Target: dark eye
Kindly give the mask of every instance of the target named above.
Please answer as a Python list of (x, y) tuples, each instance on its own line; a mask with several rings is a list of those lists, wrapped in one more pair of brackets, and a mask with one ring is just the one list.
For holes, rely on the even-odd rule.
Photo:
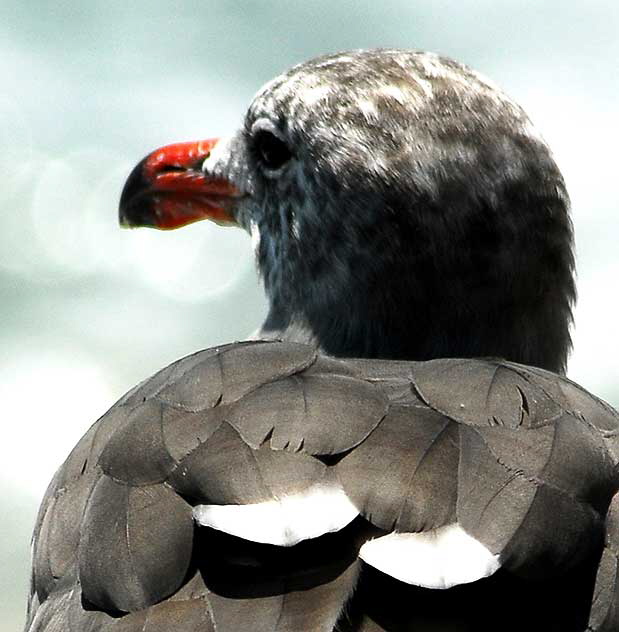
[(270, 132), (265, 130), (261, 130), (254, 136), (253, 146), (256, 157), (266, 169), (273, 171), (280, 169), (283, 165), (291, 159), (292, 154), (286, 143)]

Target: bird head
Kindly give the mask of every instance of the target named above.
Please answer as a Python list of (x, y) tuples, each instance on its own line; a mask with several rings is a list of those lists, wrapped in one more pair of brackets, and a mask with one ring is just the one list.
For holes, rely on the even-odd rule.
[(292, 68), (263, 87), (250, 104), (240, 129), (229, 138), (174, 144), (153, 151), (136, 166), (123, 189), (120, 205), (120, 224), (170, 229), (203, 219), (242, 227), (255, 237), (257, 262), (271, 306), (262, 333), (284, 337), (302, 334), (331, 354), (423, 360), (438, 357), (497, 356), (562, 372), (570, 346), (569, 328), (574, 297), (572, 238), (565, 184), (549, 150), (522, 109), (481, 75), (454, 61), (428, 53), (392, 50), (350, 52), (320, 57)]

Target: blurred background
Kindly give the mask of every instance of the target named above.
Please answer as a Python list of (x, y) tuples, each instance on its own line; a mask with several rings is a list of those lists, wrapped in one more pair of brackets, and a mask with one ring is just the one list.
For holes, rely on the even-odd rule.
[(87, 428), (126, 390), (164, 365), (194, 350), (245, 337), (261, 323), (266, 307), (254, 267), (249, 240), (242, 232), (201, 223), (173, 233), (119, 230), (115, 221), (118, 196), (129, 170), (148, 150), (170, 142), (222, 135), (235, 130), (250, 99), (260, 85), (293, 64), (322, 53), (352, 48), (401, 47), (433, 50), (466, 62), (499, 83), (525, 107), (555, 152), (571, 193), (577, 242), (579, 302), (575, 315), (574, 350), (568, 375), (615, 405), (619, 405), (619, 337), (616, 324), (619, 270), (617, 164), (619, 93), (619, 4), (614, 0), (522, 0), (282, 1), (117, 2), (0, 2), (0, 76), (4, 77), (0, 103), (0, 391), (3, 444), (0, 471), (0, 632), (22, 629), (29, 568), (29, 540), (37, 506), (54, 471)]

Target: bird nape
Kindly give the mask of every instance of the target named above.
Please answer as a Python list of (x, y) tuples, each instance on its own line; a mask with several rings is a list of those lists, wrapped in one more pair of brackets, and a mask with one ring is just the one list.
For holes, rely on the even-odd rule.
[(251, 632), (506, 631), (609, 632), (619, 630), (619, 416), (609, 406), (564, 377), (574, 296), (572, 237), (565, 184), (549, 150), (520, 107), (475, 71), (438, 55), (400, 50), (373, 50), (327, 55), (297, 66), (267, 84), (253, 100), (238, 131), (228, 138), (173, 144), (150, 153), (130, 174), (120, 200), (120, 224), (173, 229), (204, 218), (250, 231), (270, 308), (259, 339), (201, 351), (178, 361), (130, 391), (91, 427), (58, 471), (45, 495), (35, 529), (27, 632)]

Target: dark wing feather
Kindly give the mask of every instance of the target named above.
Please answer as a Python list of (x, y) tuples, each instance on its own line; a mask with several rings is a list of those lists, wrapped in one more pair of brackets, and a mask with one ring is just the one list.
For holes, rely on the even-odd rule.
[[(608, 507), (619, 486), (617, 474), (619, 421), (615, 412), (571, 382), (546, 372), (497, 360), (439, 360), (423, 363), (331, 359), (302, 344), (237, 343), (197, 353), (171, 365), (127, 394), (88, 431), (56, 475), (44, 499), (33, 537), (33, 577), (27, 632), (109, 632), (328, 630), (354, 631), (445, 630), (585, 630), (588, 615), (592, 632), (608, 632), (617, 628), (619, 523), (616, 500)], [(491, 577), (443, 591), (408, 585), (359, 561), (358, 552), (365, 541), (392, 532), (423, 532), (456, 522), (501, 561), (502, 568)], [(340, 485), (361, 515), (340, 530), (288, 547), (257, 543), (193, 524), (192, 507), (197, 504), (236, 505), (268, 501), (323, 485)]]
[(429, 530), (455, 521), (457, 471), (458, 467), (457, 426), (440, 414), (426, 408), (415, 409), (412, 416), (409, 407), (394, 404), (377, 429), (356, 449), (348, 453), (338, 465), (338, 474), (347, 494), (365, 517), (378, 527), (387, 531), (415, 532)]
[(597, 574), (589, 623), (587, 632), (610, 632), (619, 629), (619, 493), (612, 500), (606, 519), (606, 529), (604, 547)]

